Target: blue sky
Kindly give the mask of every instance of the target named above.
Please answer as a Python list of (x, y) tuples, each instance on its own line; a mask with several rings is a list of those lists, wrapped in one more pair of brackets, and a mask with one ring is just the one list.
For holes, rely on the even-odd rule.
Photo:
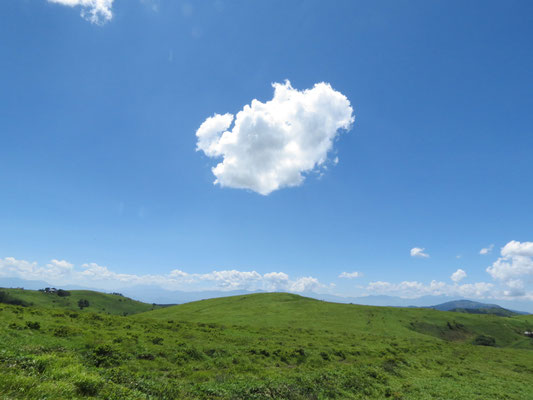
[[(0, 2), (0, 70), (2, 77), (0, 100), (0, 275), (108, 288), (143, 282), (187, 290), (202, 288), (264, 288), (272, 290), (313, 290), (344, 295), (385, 294), (408, 296), (442, 294), (463, 297), (533, 301), (532, 123), (533, 95), (533, 4), (528, 1), (303, 1), (9, 0)], [(290, 126), (305, 126), (353, 108), (354, 123), (327, 132), (317, 122), (316, 133), (330, 139), (325, 153), (308, 146), (299, 159), (316, 166), (287, 172), (280, 167), (286, 161), (274, 146), (268, 157), (288, 178), (266, 195), (257, 193), (263, 161), (255, 152), (263, 148), (239, 142), (211, 157), (199, 148), (197, 132), (207, 118), (228, 113), (235, 115), (255, 99), (266, 104), (274, 97), (273, 83), (283, 85), (289, 79), (295, 99), (275, 110), (306, 105), (314, 92), (321, 106), (302, 120), (295, 110)], [(225, 160), (238, 159), (236, 174), (221, 175), (226, 185), (214, 184), (213, 168)], [(241, 128), (242, 137), (271, 140), (271, 129)], [(252, 184), (241, 189), (232, 187), (241, 171)], [(304, 141), (309, 138), (309, 128), (296, 133)], [(334, 97), (350, 103), (330, 107)], [(359, 274), (352, 279), (338, 278), (343, 272)], [(310, 91), (321, 82), (326, 82), (321, 93)], [(265, 116), (252, 108), (252, 118)]]

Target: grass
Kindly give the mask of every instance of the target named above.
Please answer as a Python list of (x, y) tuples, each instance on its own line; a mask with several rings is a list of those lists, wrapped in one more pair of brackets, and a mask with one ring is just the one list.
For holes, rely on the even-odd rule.
[[(271, 293), (207, 300), (125, 316), (90, 312), (89, 307), (82, 312), (58, 307), (0, 305), (0, 397), (7, 399), (99, 398), (104, 399), (468, 399), (533, 399), (533, 339), (523, 336), (523, 331), (533, 329), (532, 316), (501, 317), (417, 309), (374, 307), (328, 303), (289, 294)], [(480, 335), (491, 338), (480, 341), (494, 345), (475, 345)]]
[(473, 309), (465, 308), (456, 308), (449, 311), (476, 314), (493, 314), (493, 315), (509, 317), (512, 316), (520, 315), (519, 313), (509, 310), (502, 308), (498, 308), (495, 307), (491, 308), (481, 308)]
[(78, 304), (79, 300), (88, 300), (90, 306), (82, 309), (83, 311), (92, 312), (105, 313), (117, 315), (129, 315), (160, 308), (161, 306), (141, 302), (116, 294), (107, 294), (99, 292), (86, 290), (69, 290), (70, 296), (61, 297), (54, 293), (47, 293), (33, 290), (17, 289), (8, 289), (0, 288), (0, 292), (7, 293), (10, 298), (19, 300), (26, 305), (46, 308), (65, 309), (75, 311), (80, 311)]

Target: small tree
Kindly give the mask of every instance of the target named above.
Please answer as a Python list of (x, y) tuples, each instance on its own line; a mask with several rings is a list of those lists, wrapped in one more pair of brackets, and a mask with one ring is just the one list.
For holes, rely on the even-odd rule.
[(90, 305), (88, 300), (84, 299), (80, 299), (77, 304), (78, 304), (79, 308), (82, 309), (86, 307), (90, 307), (88, 306)]

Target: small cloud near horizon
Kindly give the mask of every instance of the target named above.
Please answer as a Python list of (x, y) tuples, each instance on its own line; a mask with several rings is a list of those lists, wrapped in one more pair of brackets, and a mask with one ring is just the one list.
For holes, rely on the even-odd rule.
[(422, 258), (427, 258), (431, 257), (428, 255), (430, 254), (424, 253), (425, 248), (424, 248), (415, 247), (411, 249), (410, 252), (411, 257)]
[(463, 279), (466, 278), (467, 275), (465, 271), (461, 269), (457, 269), (450, 277), (450, 278), (452, 281), (457, 283)]
[(362, 273), (355, 271), (353, 272), (343, 272), (338, 276), (339, 278), (352, 279), (362, 277), (363, 275)]
[(318, 289), (328, 289), (327, 285), (321, 283), (318, 279), (311, 276), (305, 276), (294, 278), (283, 272), (272, 272), (261, 274), (255, 271), (223, 270), (217, 270), (207, 273), (189, 273), (179, 269), (175, 269), (166, 274), (150, 274), (142, 275), (114, 272), (107, 267), (94, 263), (85, 263), (78, 268), (68, 261), (54, 259), (42, 267), (36, 262), (31, 262), (8, 257), (0, 260), (0, 278), (19, 278), (29, 280), (42, 280), (54, 285), (61, 285), (74, 284), (78, 285), (96, 287), (106, 290), (112, 290), (140, 285), (153, 285), (169, 290), (212, 290), (216, 289), (225, 290), (235, 290), (239, 289), (250, 290), (283, 291), (300, 293), (316, 291)]
[(492, 244), (485, 248), (482, 248), (479, 252), (480, 255), (486, 255), (492, 252), (493, 248), (494, 248), (494, 244)]

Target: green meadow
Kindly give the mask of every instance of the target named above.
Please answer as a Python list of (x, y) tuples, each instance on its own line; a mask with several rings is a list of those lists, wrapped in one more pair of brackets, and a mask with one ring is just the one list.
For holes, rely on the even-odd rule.
[(143, 303), (117, 294), (109, 294), (86, 290), (69, 290), (67, 296), (59, 296), (53, 293), (45, 293), (38, 291), (19, 289), (0, 289), (0, 291), (5, 293), (9, 296), (22, 302), (24, 306), (34, 306), (43, 308), (59, 308), (71, 310), (79, 310), (78, 301), (85, 300), (89, 301), (90, 306), (83, 310), (94, 312), (121, 315), (127, 315), (152, 310), (161, 306)]
[[(24, 305), (0, 304), (0, 399), (64, 399), (87, 398), (112, 399), (484, 399), (533, 399), (533, 339), (524, 335), (524, 331), (533, 330), (533, 316), (500, 316), (436, 311), (429, 309), (377, 307), (330, 303), (285, 293), (269, 293), (213, 299), (162, 308), (118, 296), (86, 291), (73, 291), (66, 297), (34, 291), (0, 289), (14, 299), (24, 300)], [(81, 298), (90, 304), (81, 310), (77, 305)]]

